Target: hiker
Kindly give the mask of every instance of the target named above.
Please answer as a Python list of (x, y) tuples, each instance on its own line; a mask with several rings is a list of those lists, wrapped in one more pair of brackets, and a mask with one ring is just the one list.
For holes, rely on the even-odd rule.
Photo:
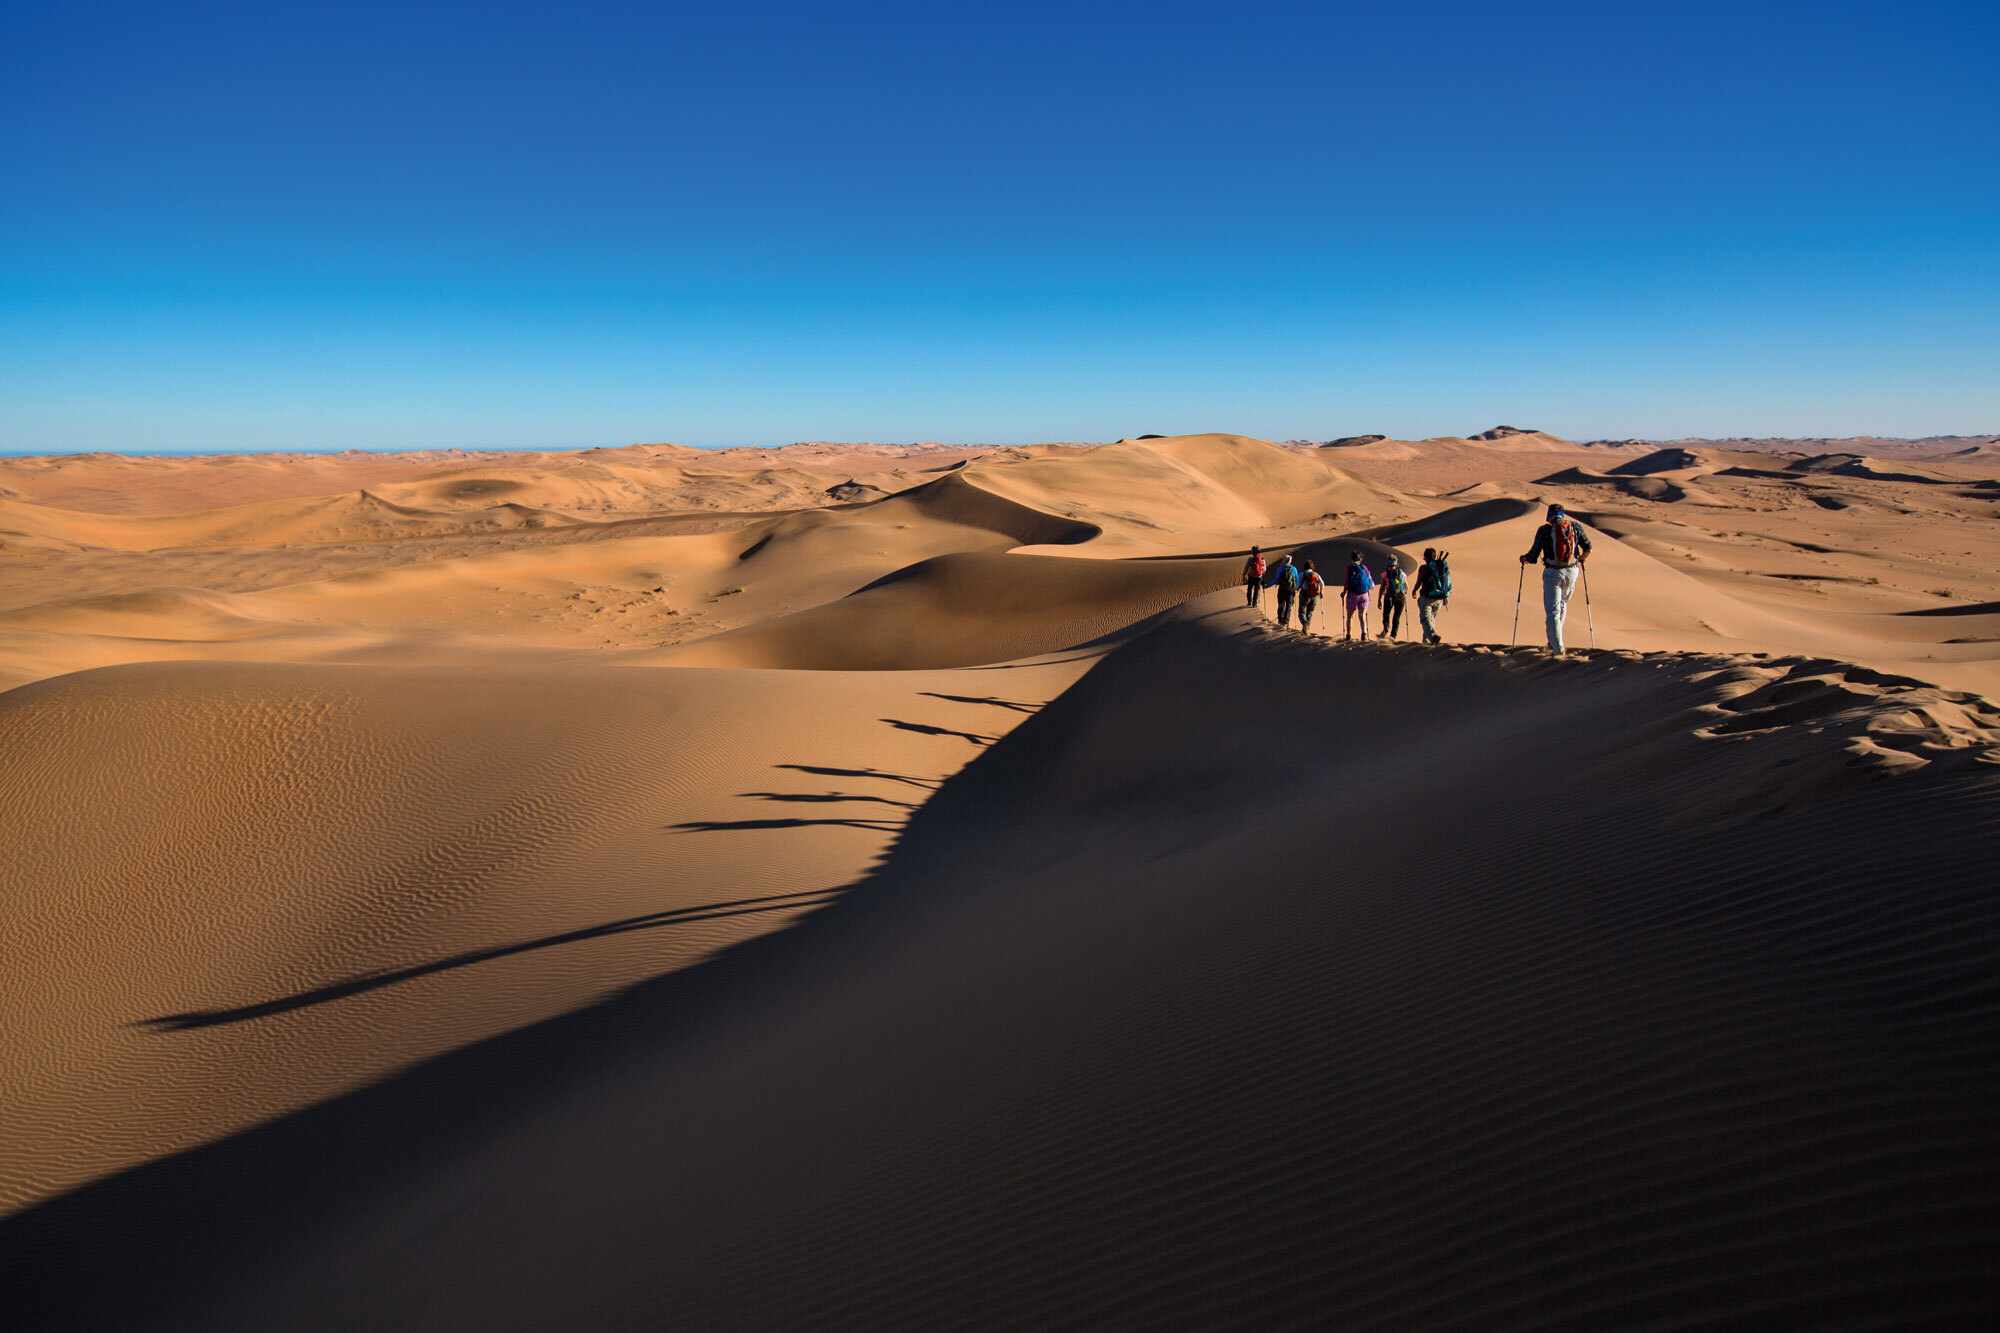
[(1253, 545), (1249, 556), (1245, 563), (1242, 581), (1246, 587), (1247, 595), (1246, 606), (1261, 609), (1261, 594), (1266, 571), (1265, 561), (1259, 547)]
[(1381, 638), (1393, 639), (1399, 636), (1407, 595), (1407, 582), (1399, 557), (1391, 552), (1380, 580), (1381, 612), (1382, 619)]
[(1543, 587), (1548, 647), (1553, 655), (1564, 655), (1563, 632), (1567, 606), (1576, 588), (1583, 564), (1592, 549), (1590, 539), (1582, 527), (1567, 515), (1561, 504), (1551, 504), (1547, 511), (1547, 521), (1539, 528), (1530, 551), (1519, 558), (1525, 566), (1540, 558), (1543, 563)]
[(1355, 620), (1359, 617), (1362, 642), (1367, 640), (1367, 615), (1370, 593), (1374, 586), (1374, 579), (1366, 567), (1359, 551), (1351, 551), (1344, 584), (1345, 626), (1345, 638), (1352, 640)]
[(1440, 644), (1442, 639), (1437, 627), (1437, 614), (1440, 609), (1447, 605), (1451, 590), (1451, 581), (1447, 553), (1436, 548), (1425, 548), (1424, 561), (1418, 572), (1416, 590), (1420, 626), (1424, 644)]
[(1292, 557), (1288, 554), (1280, 557), (1267, 574), (1265, 580), (1266, 586), (1275, 586), (1277, 590), (1277, 617), (1281, 626), (1289, 627), (1293, 604), (1299, 583), (1299, 571), (1292, 561)]
[(1310, 633), (1310, 622), (1325, 587), (1324, 579), (1316, 570), (1312, 558), (1306, 558), (1303, 562), (1303, 572), (1300, 582), (1298, 607), (1300, 628), (1303, 633)]

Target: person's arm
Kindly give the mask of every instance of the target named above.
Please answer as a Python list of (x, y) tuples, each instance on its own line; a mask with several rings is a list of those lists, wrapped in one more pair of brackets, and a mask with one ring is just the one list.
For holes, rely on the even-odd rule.
[(1586, 529), (1579, 523), (1573, 523), (1577, 537), (1579, 552), (1579, 564), (1587, 559), (1592, 549), (1591, 540)]
[(1549, 525), (1545, 523), (1538, 530), (1530, 551), (1519, 559), (1522, 564), (1529, 564), (1542, 557), (1548, 549), (1551, 539), (1551, 533)]

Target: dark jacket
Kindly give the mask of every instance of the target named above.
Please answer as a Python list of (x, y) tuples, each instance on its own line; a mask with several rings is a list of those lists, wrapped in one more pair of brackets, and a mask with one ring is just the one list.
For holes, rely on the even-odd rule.
[[(1541, 559), (1545, 564), (1553, 555), (1553, 541), (1550, 523), (1544, 523), (1539, 529), (1528, 557), (1529, 562)], [(1588, 533), (1582, 525), (1571, 518), (1570, 523), (1576, 535), (1579, 557), (1590, 552), (1592, 548)]]
[(1437, 568), (1433, 562), (1426, 562), (1419, 567), (1415, 591), (1420, 598), (1441, 598), (1447, 595), (1438, 589), (1439, 578)]

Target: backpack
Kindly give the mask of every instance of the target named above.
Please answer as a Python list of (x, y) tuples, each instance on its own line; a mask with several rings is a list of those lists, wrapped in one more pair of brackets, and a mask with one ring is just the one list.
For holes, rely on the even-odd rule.
[(1261, 581), (1266, 571), (1265, 561), (1262, 554), (1250, 556), (1246, 565), (1246, 581), (1253, 579)]
[(1550, 534), (1550, 560), (1553, 565), (1562, 566), (1576, 563), (1578, 546), (1577, 533), (1571, 520), (1565, 514), (1549, 522)]
[(1404, 597), (1407, 587), (1405, 574), (1399, 563), (1392, 561), (1385, 570), (1382, 582), (1386, 594), (1397, 597)]
[(1447, 598), (1451, 592), (1451, 578), (1448, 564), (1443, 558), (1427, 563), (1425, 567), (1430, 573), (1427, 596), (1437, 598)]
[(1324, 581), (1318, 571), (1314, 570), (1306, 573), (1301, 586), (1301, 600), (1316, 600), (1322, 593), (1324, 586)]
[(1350, 564), (1346, 575), (1345, 588), (1348, 593), (1354, 595), (1362, 595), (1371, 591), (1374, 585), (1372, 576), (1363, 564)]
[(1292, 592), (1296, 590), (1299, 584), (1299, 570), (1297, 566), (1288, 563), (1279, 566), (1278, 580), (1279, 586), (1284, 592)]

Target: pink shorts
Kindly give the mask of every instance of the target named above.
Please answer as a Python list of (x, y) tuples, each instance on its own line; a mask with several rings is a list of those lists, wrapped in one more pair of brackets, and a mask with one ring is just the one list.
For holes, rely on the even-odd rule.
[(1369, 608), (1370, 594), (1366, 593), (1346, 593), (1344, 597), (1344, 604), (1347, 613), (1365, 612)]

